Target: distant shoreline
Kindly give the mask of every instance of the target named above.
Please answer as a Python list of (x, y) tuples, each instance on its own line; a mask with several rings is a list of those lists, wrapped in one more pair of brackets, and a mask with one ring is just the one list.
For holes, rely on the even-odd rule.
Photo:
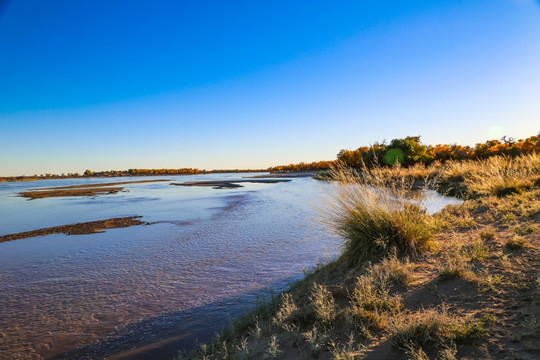
[(91, 175), (68, 175), (20, 176), (12, 176), (0, 177), (0, 183), (9, 182), (35, 181), (42, 180), (74, 179), (96, 178), (119, 177), (128, 177), (151, 176), (166, 176), (189, 175), (217, 174), (224, 173), (251, 173), (270, 172), (267, 170), (249, 170), (225, 170), (199, 171), (191, 173), (180, 173), (168, 172), (151, 174), (147, 173), (130, 173), (122, 171), (106, 172), (95, 173)]
[(194, 173), (173, 173), (151, 174), (134, 174), (122, 173), (116, 174), (82, 175), (77, 176), (73, 175), (28, 176), (16, 176), (0, 177), (0, 183), (11, 182), (19, 182), (30, 181), (47, 180), (70, 179), (82, 179), (118, 177), (165, 176), (194, 175), (217, 174), (252, 173), (269, 172), (269, 175), (260, 175), (250, 176), (250, 178), (272, 178), (309, 177), (314, 176), (316, 172), (295, 171), (279, 172), (271, 172), (267, 170), (243, 170), (235, 171), (237, 170), (225, 171), (218, 170), (216, 171), (202, 171)]

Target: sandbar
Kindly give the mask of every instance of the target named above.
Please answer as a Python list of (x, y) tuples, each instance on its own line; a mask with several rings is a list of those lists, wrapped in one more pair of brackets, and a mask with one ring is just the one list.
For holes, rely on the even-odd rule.
[(284, 172), (282, 173), (274, 173), (263, 175), (247, 176), (243, 178), (295, 178), (312, 177), (317, 173), (313, 172)]
[(105, 229), (120, 228), (146, 224), (146, 222), (139, 220), (142, 216), (131, 216), (129, 217), (113, 218), (109, 219), (66, 225), (57, 226), (24, 232), (17, 233), (0, 236), (0, 242), (15, 240), (33, 237), (48, 235), (58, 233), (63, 233), (67, 235), (81, 235), (101, 232)]
[(128, 184), (140, 183), (159, 182), (172, 181), (167, 179), (158, 179), (156, 180), (141, 180), (135, 181), (115, 182), (105, 183), (85, 184), (77, 185), (63, 186), (55, 187), (41, 188), (29, 189), (33, 191), (52, 190), (67, 189), (88, 188), (101, 187), (121, 185)]
[(215, 181), (199, 181), (193, 182), (175, 183), (171, 183), (171, 185), (180, 186), (207, 186), (216, 189), (238, 188), (243, 186), (239, 183), (273, 183), (288, 182), (292, 180), (217, 180)]
[(100, 195), (115, 194), (124, 189), (124, 187), (114, 186), (119, 185), (139, 183), (171, 181), (164, 179), (160, 179), (158, 180), (145, 180), (122, 182), (116, 182), (96, 184), (87, 184), (44, 188), (31, 189), (28, 191), (19, 192), (18, 196), (27, 198), (31, 200), (42, 198), (55, 197), (82, 196), (89, 196)]
[(67, 189), (49, 190), (31, 191), (21, 192), (18, 194), (20, 197), (24, 197), (32, 200), (41, 198), (56, 197), (79, 196), (90, 196), (97, 195), (114, 194), (124, 189), (121, 187), (101, 187), (103, 188), (75, 189)]

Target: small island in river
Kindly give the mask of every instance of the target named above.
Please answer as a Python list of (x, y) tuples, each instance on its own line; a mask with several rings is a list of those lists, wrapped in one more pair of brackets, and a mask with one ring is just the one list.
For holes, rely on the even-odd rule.
[(112, 218), (104, 220), (93, 221), (73, 224), (50, 227), (30, 231), (4, 235), (0, 236), (0, 242), (16, 240), (33, 237), (49, 235), (59, 233), (63, 233), (67, 235), (83, 235), (101, 232), (106, 229), (121, 228), (146, 224), (144, 221), (140, 220), (141, 216), (130, 216), (128, 217)]
[(229, 180), (207, 181), (201, 181), (178, 183), (171, 183), (171, 185), (180, 186), (206, 186), (211, 187), (215, 189), (220, 189), (235, 188), (244, 187), (239, 183), (275, 183), (288, 182), (292, 180), (281, 179), (279, 180), (272, 179), (274, 180)]

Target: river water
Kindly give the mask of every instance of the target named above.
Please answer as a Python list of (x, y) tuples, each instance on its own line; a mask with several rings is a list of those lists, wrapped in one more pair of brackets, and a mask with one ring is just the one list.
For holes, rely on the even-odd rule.
[[(214, 174), (206, 175), (155, 177), (150, 179), (170, 179), (170, 182), (127, 184), (123, 192), (91, 197), (48, 198), (29, 200), (16, 196), (20, 192), (31, 188), (142, 180), (151, 178), (64, 179), (29, 182), (0, 183), (0, 235), (8, 234), (61, 225), (135, 215), (152, 224), (116, 229), (89, 235), (71, 235), (57, 234), (0, 243), (0, 359), (119, 359), (172, 358), (177, 350), (193, 348), (197, 343), (207, 341), (234, 317), (253, 305), (258, 296), (271, 290), (277, 293), (302, 276), (302, 268), (314, 266), (317, 261), (335, 257), (339, 252), (340, 240), (319, 222), (319, 209), (328, 185), (308, 178), (293, 178), (290, 182), (271, 184), (244, 183), (242, 188), (217, 190), (212, 188), (171, 186), (171, 182), (239, 179), (250, 174)], [(433, 210), (451, 201), (434, 195), (429, 204)]]

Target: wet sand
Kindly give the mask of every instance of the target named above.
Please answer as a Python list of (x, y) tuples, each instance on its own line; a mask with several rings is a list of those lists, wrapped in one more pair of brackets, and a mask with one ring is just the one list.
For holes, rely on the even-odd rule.
[(0, 236), (0, 242), (22, 239), (59, 233), (63, 233), (67, 235), (79, 235), (97, 233), (104, 229), (121, 228), (146, 224), (144, 221), (139, 220), (142, 216), (132, 216), (130, 217), (114, 218), (103, 220), (51, 227), (30, 231)]
[(283, 173), (273, 173), (265, 175), (247, 176), (243, 178), (297, 178), (312, 177), (317, 173), (315, 172), (285, 172)]
[(220, 189), (235, 188), (244, 187), (239, 183), (273, 183), (288, 182), (292, 180), (221, 180), (219, 181), (199, 181), (193, 182), (175, 183), (171, 183), (171, 185), (180, 186), (206, 186), (211, 187), (215, 189)]
[(56, 197), (81, 196), (88, 196), (114, 194), (123, 191), (124, 187), (119, 187), (114, 185), (119, 185), (139, 183), (171, 181), (164, 179), (158, 180), (145, 180), (122, 182), (118, 182), (94, 184), (73, 185), (69, 186), (30, 189), (29, 191), (20, 192), (18, 195), (32, 200), (41, 198)]

